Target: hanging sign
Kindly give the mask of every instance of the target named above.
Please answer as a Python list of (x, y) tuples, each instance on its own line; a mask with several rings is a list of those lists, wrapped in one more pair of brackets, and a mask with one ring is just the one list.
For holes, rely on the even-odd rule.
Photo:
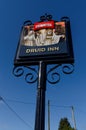
[(24, 65), (33, 64), (37, 64), (40, 62), (38, 61), (43, 61), (47, 63), (73, 63), (74, 61), (73, 55), (72, 42), (70, 27), (70, 22), (68, 18), (63, 18), (59, 21), (51, 20), (46, 20), (34, 23), (33, 25), (31, 21), (29, 25), (27, 21), (22, 28), (21, 33), (21, 34), (20, 38), (16, 55), (14, 63), (16, 65)]

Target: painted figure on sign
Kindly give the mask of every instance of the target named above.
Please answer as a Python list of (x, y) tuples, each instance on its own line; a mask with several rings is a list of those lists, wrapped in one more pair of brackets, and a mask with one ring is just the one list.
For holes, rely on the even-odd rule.
[(52, 40), (53, 37), (53, 29), (46, 29), (46, 40), (45, 44), (47, 45), (51, 45), (52, 43), (53, 38)]
[(24, 45), (27, 46), (35, 46), (35, 33), (33, 29), (33, 26), (26, 26), (24, 32), (25, 30), (24, 39)]
[(56, 24), (55, 22), (55, 27), (53, 35), (53, 42), (56, 43), (63, 42), (65, 39), (65, 27), (64, 22), (60, 22), (60, 24), (58, 21)]
[(36, 45), (41, 46), (45, 44), (46, 36), (46, 29), (42, 29), (37, 31), (36, 32)]

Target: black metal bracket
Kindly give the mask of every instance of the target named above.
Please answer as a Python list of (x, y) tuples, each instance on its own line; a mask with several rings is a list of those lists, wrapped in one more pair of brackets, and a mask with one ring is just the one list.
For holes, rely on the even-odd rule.
[[(59, 64), (55, 65), (49, 65), (51, 66), (47, 65), (48, 69), (47, 68), (46, 77), (47, 77), (46, 80), (49, 81), (47, 82), (51, 84), (55, 84), (59, 82), (61, 78), (61, 73), (60, 75), (59, 69), (61, 69), (64, 74), (71, 74), (74, 70), (74, 65), (72, 64)], [(34, 65), (33, 67), (29, 66), (14, 66), (13, 71), (14, 76), (19, 77), (24, 75), (25, 81), (28, 83), (33, 83), (37, 82), (38, 78), (38, 70)], [(28, 72), (25, 71), (28, 70)]]
[[(38, 73), (36, 69), (37, 68), (35, 68), (28, 66), (16, 66), (13, 68), (13, 72), (14, 76), (19, 77), (23, 75), (24, 75), (25, 81), (28, 83), (35, 83), (37, 81), (38, 77)], [(28, 72), (25, 71), (27, 68)]]

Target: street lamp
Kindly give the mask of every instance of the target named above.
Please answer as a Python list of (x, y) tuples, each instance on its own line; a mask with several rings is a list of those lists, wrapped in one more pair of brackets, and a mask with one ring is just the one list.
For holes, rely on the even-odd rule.
[[(36, 113), (35, 122), (35, 130), (44, 130), (45, 128), (45, 99), (46, 85), (46, 81), (47, 81), (51, 84), (55, 84), (59, 82), (60, 80), (60, 76), (59, 72), (55, 71), (57, 68), (62, 67), (62, 72), (66, 74), (69, 74), (73, 72), (74, 68), (74, 59), (72, 43), (71, 32), (70, 25), (70, 21), (68, 17), (62, 17), (60, 21), (52, 20), (52, 15), (48, 15), (46, 14), (42, 16), (41, 16), (39, 21), (33, 24), (30, 20), (25, 21), (23, 26), (22, 27), (18, 45), (14, 62), (13, 74), (18, 77), (24, 74), (24, 68), (27, 68), (29, 71), (25, 75), (25, 79), (27, 83), (34, 83), (38, 80), (37, 95)], [(50, 64), (55, 64), (55, 66), (46, 71), (48, 65), (52, 65)], [(33, 66), (38, 65), (39, 67), (38, 73), (36, 69), (32, 67)], [(49, 78), (51, 75), (51, 79)], [(35, 75), (33, 74), (34, 72), (35, 74)], [(57, 78), (54, 77), (56, 76)]]

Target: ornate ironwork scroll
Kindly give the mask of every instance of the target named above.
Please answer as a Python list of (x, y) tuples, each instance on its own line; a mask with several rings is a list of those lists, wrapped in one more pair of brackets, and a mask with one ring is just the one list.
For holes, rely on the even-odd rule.
[[(60, 71), (60, 68), (64, 74), (71, 74), (74, 70), (74, 65), (72, 64), (58, 64), (56, 65), (51, 65), (51, 67), (48, 66), (48, 70), (46, 74), (47, 76), (47, 81), (51, 84), (55, 84), (59, 82), (61, 77), (61, 75), (59, 71)], [(26, 75), (24, 77), (26, 82), (29, 83), (35, 83), (37, 81), (38, 77), (38, 71), (35, 67), (25, 66), (16, 66), (18, 67), (14, 67), (13, 72), (13, 74), (17, 77), (21, 77), (19, 76)], [(25, 73), (25, 69), (28, 69), (28, 72)]]
[[(29, 66), (15, 66), (13, 69), (13, 74), (17, 77), (21, 77), (19, 76), (26, 75), (24, 77), (26, 82), (29, 83), (35, 83), (37, 81), (38, 77), (38, 73), (35, 67), (34, 68)], [(28, 72), (25, 73), (25, 69), (28, 69)]]
[(74, 65), (72, 64), (63, 64), (62, 67), (62, 72), (65, 74), (71, 74), (74, 70)]
[(60, 66), (62, 65), (60, 64), (56, 65), (54, 67), (50, 68), (48, 72), (47, 73), (47, 81), (51, 84), (55, 84), (59, 82), (60, 80), (60, 74), (55, 70)]
[(59, 72), (58, 68), (62, 67), (62, 72), (65, 74), (71, 74), (74, 70), (74, 65), (72, 64), (60, 64), (56, 65), (48, 70), (47, 75), (47, 81), (51, 84), (55, 84), (59, 82), (60, 80), (60, 76), (61, 76)]

